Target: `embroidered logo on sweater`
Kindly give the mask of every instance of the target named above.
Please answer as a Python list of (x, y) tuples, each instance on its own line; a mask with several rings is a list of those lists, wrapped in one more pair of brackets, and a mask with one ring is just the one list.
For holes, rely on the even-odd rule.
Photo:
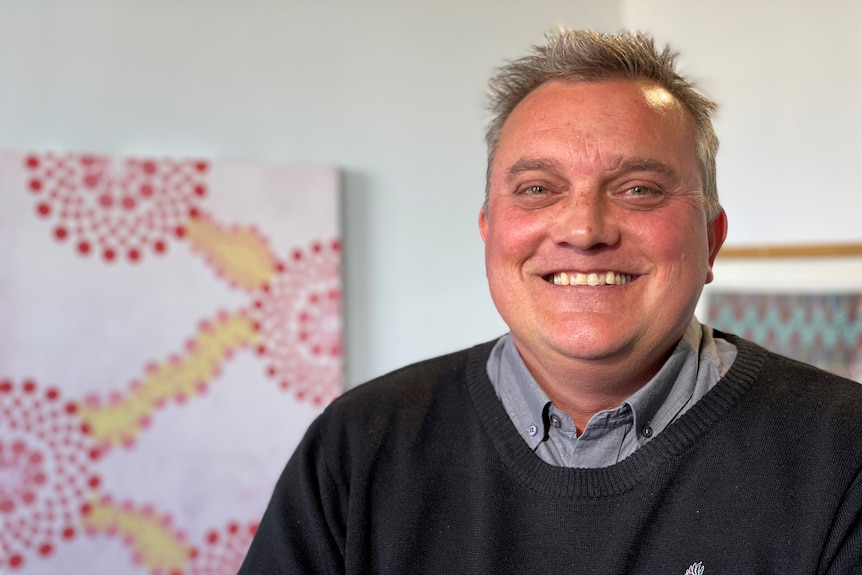
[(702, 562), (698, 562), (693, 564), (686, 570), (685, 575), (703, 575), (705, 570)]

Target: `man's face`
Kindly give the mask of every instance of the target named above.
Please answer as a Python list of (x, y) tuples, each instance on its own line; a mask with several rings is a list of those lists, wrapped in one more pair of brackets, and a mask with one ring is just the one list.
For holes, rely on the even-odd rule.
[(706, 222), (693, 125), (685, 109), (665, 90), (647, 81), (612, 81), (593, 83), (550, 81), (537, 88), (514, 109), (502, 129), (492, 166), (487, 212), (480, 213), (480, 230), (485, 243), (486, 270), (492, 297), (528, 367), (541, 383), (542, 376), (577, 366), (611, 368), (642, 384), (654, 374), (687, 327), (704, 284), (711, 280), (711, 265), (727, 231), (723, 212), (713, 223)]

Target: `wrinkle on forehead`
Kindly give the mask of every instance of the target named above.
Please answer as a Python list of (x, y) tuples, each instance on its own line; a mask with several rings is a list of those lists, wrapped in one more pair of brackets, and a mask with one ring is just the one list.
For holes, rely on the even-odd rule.
[[(683, 105), (665, 88), (647, 80), (601, 82), (597, 85), (622, 90), (612, 90), (608, 100), (596, 100), (594, 92), (565, 92), (562, 98), (548, 97), (548, 91), (568, 85), (575, 86), (582, 83), (554, 79), (537, 89), (517, 106), (503, 127), (496, 161), (510, 162), (501, 174), (504, 182), (510, 182), (520, 174), (533, 171), (555, 173), (576, 167), (601, 166), (606, 173), (618, 173), (628, 171), (652, 171), (679, 178), (684, 175), (677, 172), (673, 158), (668, 158), (667, 137), (677, 138), (686, 132), (694, 139), (693, 128)], [(691, 152), (694, 146), (682, 146)], [(675, 156), (683, 150), (676, 150)]]
[[(599, 149), (594, 146), (588, 146), (584, 143), (580, 155), (589, 155), (590, 159), (600, 160), (603, 166), (610, 172), (631, 172), (638, 171), (659, 173), (668, 177), (678, 177), (677, 172), (669, 165), (656, 159), (645, 157), (614, 155), (604, 159)], [(510, 181), (522, 173), (536, 171), (545, 171), (552, 172), (562, 170), (564, 166), (554, 158), (534, 157), (523, 157), (512, 164), (506, 172), (506, 180)], [(577, 154), (573, 150), (573, 146), (570, 146), (571, 155)], [(587, 152), (587, 148), (593, 148), (593, 152)]]

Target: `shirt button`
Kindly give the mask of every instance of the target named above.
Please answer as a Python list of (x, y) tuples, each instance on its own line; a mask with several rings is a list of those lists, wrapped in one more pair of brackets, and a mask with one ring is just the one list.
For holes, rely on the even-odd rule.
[(653, 434), (653, 430), (650, 425), (645, 425), (642, 429), (642, 435), (646, 438), (650, 438)]
[(532, 425), (527, 428), (527, 432), (530, 437), (532, 437), (536, 435), (538, 430), (537, 426), (533, 425)]
[(554, 427), (559, 429), (562, 425), (562, 421), (560, 419), (556, 414), (552, 414), (550, 417), (550, 421), (551, 423)]

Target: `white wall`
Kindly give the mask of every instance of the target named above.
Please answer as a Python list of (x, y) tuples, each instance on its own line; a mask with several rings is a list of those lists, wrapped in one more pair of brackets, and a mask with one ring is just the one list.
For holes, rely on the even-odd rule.
[(192, 155), (265, 162), (315, 162), (343, 168), (348, 383), (352, 385), (409, 362), (494, 337), (505, 329), (486, 292), (481, 241), (475, 226), (484, 186), (483, 87), (492, 70), (507, 58), (518, 57), (555, 24), (612, 31), (623, 26), (646, 29), (683, 52), (681, 63), (722, 106), (716, 125), (723, 143), (719, 160), (719, 191), (731, 218), (729, 243), (860, 240), (861, 197), (854, 177), (862, 155), (862, 59), (855, 35), (862, 21), (862, 4), (853, 0), (618, 0), (469, 0), (385, 0), (358, 2), (351, 0), (79, 0), (75, 2), (0, 0), (0, 148), (82, 150), (115, 154)]
[(362, 2), (351, 0), (78, 0), (74, 2), (0, 0), (0, 148), (74, 150), (116, 154), (189, 155), (264, 162), (315, 162), (343, 168), (348, 384), (353, 385), (409, 362), (488, 339), (505, 331), (486, 290), (481, 240), (475, 224), (484, 189), (484, 86), (489, 75), (504, 59), (518, 57), (555, 24), (615, 31), (621, 23), (619, 3), (600, 0), (469, 0), (401, 0)]

